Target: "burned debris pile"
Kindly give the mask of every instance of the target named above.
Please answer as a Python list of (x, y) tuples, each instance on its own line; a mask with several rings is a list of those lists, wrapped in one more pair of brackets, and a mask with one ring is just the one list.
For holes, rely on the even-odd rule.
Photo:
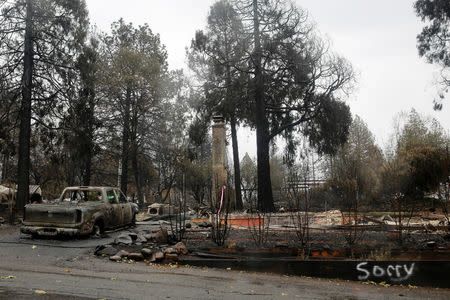
[(170, 240), (170, 233), (165, 229), (163, 228), (158, 231), (149, 233), (147, 232), (125, 232), (119, 235), (111, 244), (98, 246), (94, 252), (96, 256), (109, 257), (109, 260), (119, 262), (128, 260), (139, 261), (144, 261), (148, 263), (170, 263), (177, 262), (179, 256), (188, 254), (189, 252), (188, 248), (181, 242), (176, 243), (171, 245)]

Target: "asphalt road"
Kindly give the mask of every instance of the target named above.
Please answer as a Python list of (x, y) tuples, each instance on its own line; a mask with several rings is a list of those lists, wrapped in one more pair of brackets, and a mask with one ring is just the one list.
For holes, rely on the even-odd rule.
[(111, 232), (102, 238), (59, 240), (47, 239), (32, 239), (28, 236), (19, 234), (17, 229), (2, 230), (3, 225), (0, 229), (0, 299), (242, 299), (396, 299), (450, 299), (450, 290), (424, 288), (388, 287), (336, 280), (320, 279), (244, 272), (238, 271), (200, 268), (146, 265), (145, 263), (115, 263), (103, 258), (94, 257), (93, 252), (95, 246), (111, 242), (120, 232)]

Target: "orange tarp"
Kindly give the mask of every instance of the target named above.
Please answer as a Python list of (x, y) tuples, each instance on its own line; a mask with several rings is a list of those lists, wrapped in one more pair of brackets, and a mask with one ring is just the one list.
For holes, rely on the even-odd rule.
[[(227, 224), (235, 226), (248, 227), (258, 226), (262, 226), (264, 223), (264, 219), (263, 217), (259, 218), (258, 217), (252, 218), (236, 217), (234, 218), (228, 218)], [(199, 223), (205, 221), (209, 221), (209, 219), (205, 218), (201, 218), (203, 219), (192, 219), (191, 222), (195, 223)], [(222, 220), (223, 225), (225, 220)]]

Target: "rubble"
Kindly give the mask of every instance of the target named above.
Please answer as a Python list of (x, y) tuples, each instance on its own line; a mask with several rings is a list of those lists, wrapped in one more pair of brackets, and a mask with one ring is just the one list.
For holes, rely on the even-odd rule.
[(163, 251), (163, 252), (166, 256), (168, 254), (172, 254), (177, 253), (177, 250), (175, 248), (169, 247), (170, 248), (165, 248)]
[(115, 248), (109, 245), (102, 247), (101, 248), (96, 250), (95, 253), (96, 255), (107, 256), (111, 256), (116, 254), (118, 250)]
[(202, 217), (209, 217), (211, 214), (211, 208), (208, 206), (202, 206), (197, 209), (197, 216)]
[[(170, 233), (166, 228), (161, 228), (157, 233), (149, 233), (148, 231), (132, 232), (124, 232), (117, 236), (112, 244), (98, 246), (95, 250), (94, 253), (99, 256), (108, 256), (111, 261), (119, 262), (128, 259), (134, 261), (141, 261), (162, 263), (169, 262), (177, 262), (180, 255), (187, 255), (189, 251), (185, 244), (181, 242), (176, 243), (175, 245), (171, 246), (168, 238)], [(123, 249), (119, 251), (120, 247)]]
[(144, 255), (142, 253), (132, 252), (134, 253), (130, 253), (127, 257), (129, 259), (136, 260), (134, 261), (139, 261), (144, 260)]
[(147, 214), (154, 215), (160, 215), (177, 214), (179, 211), (178, 207), (176, 207), (172, 205), (166, 204), (155, 203), (148, 206)]
[(434, 241), (431, 241), (427, 242), (427, 247), (431, 248), (435, 248), (437, 245), (438, 244)]
[(230, 249), (236, 249), (237, 245), (237, 243), (235, 242), (230, 242), (229, 244), (228, 242), (227, 248)]
[(138, 234), (136, 240), (136, 242), (143, 243), (147, 242), (147, 238), (141, 234)]
[(163, 260), (164, 258), (164, 253), (160, 251), (157, 252), (152, 255), (152, 260), (158, 262)]
[[(168, 226), (163, 224), (164, 221), (153, 222), (143, 229), (132, 232), (124, 232), (115, 239), (113, 244), (97, 254), (102, 256), (113, 255), (108, 258), (112, 261), (125, 261), (124, 257), (136, 261), (143, 260), (147, 263), (158, 263), (181, 262), (195, 254), (204, 241), (208, 240), (210, 221), (206, 219), (192, 219), (188, 224), (192, 224), (193, 229), (189, 231), (188, 244), (192, 251), (183, 242), (171, 243), (171, 232)], [(341, 226), (352, 224), (355, 220), (338, 210), (309, 213), (310, 227), (314, 232), (314, 240), (310, 240), (310, 249), (315, 249), (313, 257), (347, 257), (347, 252), (336, 251), (337, 247), (344, 249), (346, 242), (344, 235), (347, 226)], [(404, 236), (404, 244), (434, 253), (441, 247), (448, 247), (450, 236), (445, 236), (446, 229), (439, 225), (444, 217), (423, 217), (416, 213), (412, 218), (404, 218), (405, 226), (410, 226)], [(361, 248), (365, 251), (372, 249), (384, 249), (385, 245), (391, 247), (397, 243), (398, 236), (395, 225), (394, 213), (383, 212), (365, 213), (361, 212), (358, 216), (358, 226), (368, 226), (365, 233), (366, 238)], [(270, 215), (270, 229), (274, 234), (272, 244), (277, 246), (278, 251), (291, 251), (294, 244), (291, 238), (287, 239), (288, 234), (295, 234), (295, 227), (292, 222), (292, 212), (274, 214)], [(228, 241), (226, 251), (243, 251), (252, 245), (248, 230), (249, 223), (244, 221), (245, 225), (239, 225), (235, 221), (234, 225), (240, 230), (236, 230), (234, 239)], [(245, 215), (231, 214), (232, 220), (249, 220), (253, 215), (249, 214)], [(112, 249), (125, 249), (131, 252), (115, 253)], [(305, 254), (298, 252), (298, 258)], [(196, 236), (191, 240), (191, 234)], [(364, 219), (364, 224), (360, 221)]]
[(343, 221), (342, 214), (340, 210), (330, 210), (332, 211), (327, 211), (323, 212), (315, 213), (310, 216), (311, 220), (310, 222), (315, 225), (322, 225), (320, 226), (329, 225), (333, 226), (338, 225), (342, 225)]
[(114, 244), (118, 244), (131, 245), (133, 242), (132, 238), (129, 233), (124, 233), (115, 238), (114, 243)]
[(108, 258), (112, 261), (116, 261), (116, 262), (121, 260), (122, 258), (120, 256), (114, 255), (115, 256), (111, 256)]
[(175, 253), (169, 253), (165, 254), (165, 257), (166, 259), (174, 262), (178, 261), (178, 255)]
[(394, 222), (394, 219), (389, 215), (383, 215), (382, 217), (382, 221), (385, 221)]
[(440, 220), (442, 221), (439, 221), (438, 225), (441, 226), (449, 226), (449, 223), (444, 220)]
[(433, 232), (437, 231), (437, 228), (431, 224), (425, 224), (424, 227), (427, 232)]
[(152, 250), (147, 248), (143, 248), (142, 250), (141, 248), (141, 252), (144, 257), (151, 257), (153, 253), (153, 251)]
[(203, 221), (197, 224), (197, 225), (202, 228), (207, 228), (212, 227), (212, 223), (208, 221)]
[(156, 233), (155, 240), (156, 242), (161, 244), (163, 243), (167, 243), (168, 241), (168, 233), (167, 229), (163, 228), (158, 232)]
[(156, 239), (156, 233), (152, 233), (148, 234), (144, 234), (143, 237), (147, 239), (147, 241), (155, 241)]
[(131, 241), (136, 241), (138, 237), (137, 233), (131, 232), (130, 232), (126, 234), (128, 234), (128, 236), (133, 240)]
[(120, 251), (115, 254), (115, 255), (121, 257), (119, 258), (128, 257), (129, 253), (130, 254), (128, 251), (124, 250), (120, 250)]
[(177, 255), (178, 254), (188, 255), (186, 254), (188, 254), (188, 250), (186, 246), (181, 242), (178, 242), (177, 244), (172, 247), (176, 250)]

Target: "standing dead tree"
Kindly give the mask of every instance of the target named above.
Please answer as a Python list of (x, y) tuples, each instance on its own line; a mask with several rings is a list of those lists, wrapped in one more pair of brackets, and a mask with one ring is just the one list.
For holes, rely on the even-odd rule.
[(411, 169), (407, 163), (401, 158), (394, 160), (390, 160), (385, 163), (382, 174), (383, 184), (385, 190), (384, 192), (387, 203), (392, 212), (395, 224), (396, 239), (400, 245), (402, 244), (405, 236), (405, 229), (407, 230), (412, 217), (419, 207), (418, 204), (421, 198), (417, 194), (415, 189), (410, 187), (412, 178), (411, 173)]
[(446, 182), (441, 185), (438, 196), (439, 198), (439, 202), (441, 206), (442, 212), (444, 214), (447, 224), (447, 229), (450, 224), (449, 209), (449, 204), (450, 198), (449, 200), (450, 182), (450, 177)]
[(171, 236), (169, 237), (175, 241), (175, 242), (179, 242), (183, 240), (186, 230), (186, 201), (178, 197), (173, 203), (169, 195), (169, 219), (171, 231)]
[(355, 245), (358, 241), (362, 240), (365, 232), (364, 228), (360, 226), (361, 220), (364, 219), (360, 211), (359, 204), (359, 197), (357, 191), (352, 191), (354, 195), (347, 195), (350, 200), (346, 209), (341, 211), (342, 217), (342, 222), (345, 227), (344, 233), (344, 237), (346, 241), (348, 246), (351, 247)]
[[(271, 212), (262, 211), (258, 209), (257, 201), (257, 197), (251, 197), (251, 191), (250, 193), (250, 198), (245, 200), (250, 206), (249, 211), (250, 213), (247, 219), (248, 227), (251, 236), (253, 240), (257, 246), (267, 246), (270, 236), (270, 231)], [(246, 193), (243, 194), (246, 195)]]
[(309, 254), (310, 232), (310, 214), (311, 194), (310, 179), (315, 183), (316, 179), (315, 163), (319, 161), (314, 158), (314, 152), (311, 152), (307, 145), (305, 145), (301, 155), (302, 163), (296, 168), (291, 170), (287, 179), (285, 179), (285, 186), (284, 190), (290, 212), (291, 219), (294, 226), (297, 239), (303, 251), (302, 256), (306, 256)]
[(285, 188), (285, 196), (288, 202), (291, 220), (295, 228), (295, 232), (299, 243), (303, 250), (303, 254), (305, 255), (309, 252), (310, 232), (309, 224), (310, 220), (310, 215), (309, 215), (311, 195), (309, 188), (306, 182), (306, 176), (303, 181), (298, 180), (298, 175), (294, 174), (288, 182)]
[(219, 246), (223, 246), (228, 238), (230, 233), (231, 226), (228, 222), (228, 217), (230, 209), (231, 200), (230, 197), (230, 193), (227, 192), (226, 186), (222, 186), (222, 188), (219, 187), (216, 189), (218, 194), (216, 199), (221, 199), (216, 203), (211, 202), (211, 225), (212, 223), (211, 232), (211, 239)]
[(394, 218), (395, 226), (396, 238), (399, 244), (403, 244), (404, 239), (409, 230), (409, 225), (410, 221), (414, 214), (418, 209), (417, 201), (415, 201), (409, 197), (402, 193), (396, 193), (389, 198)]
[(353, 247), (357, 242), (363, 238), (364, 230), (359, 225), (362, 219), (360, 208), (360, 194), (359, 181), (357, 173), (357, 164), (351, 160), (344, 160), (347, 167), (345, 172), (339, 171), (337, 175), (330, 181), (334, 189), (341, 201), (341, 210), (343, 230), (343, 235), (349, 248)]
[(438, 199), (441, 206), (442, 212), (444, 215), (446, 219), (447, 224), (447, 230), (450, 225), (449, 210), (448, 205), (449, 207), (450, 181), (449, 167), (450, 165), (449, 153), (448, 144), (446, 147), (446, 161), (445, 178), (446, 178), (445, 182), (440, 184), (438, 190)]
[[(186, 230), (186, 212), (187, 208), (186, 205), (187, 201), (186, 194), (186, 185), (185, 174), (183, 174), (183, 184), (182, 195), (177, 197), (177, 199), (172, 203), (170, 195), (168, 196), (169, 200), (169, 218), (170, 222), (171, 232), (172, 233), (170, 238), (177, 242), (181, 242), (184, 238)], [(173, 207), (178, 209), (170, 209)]]

